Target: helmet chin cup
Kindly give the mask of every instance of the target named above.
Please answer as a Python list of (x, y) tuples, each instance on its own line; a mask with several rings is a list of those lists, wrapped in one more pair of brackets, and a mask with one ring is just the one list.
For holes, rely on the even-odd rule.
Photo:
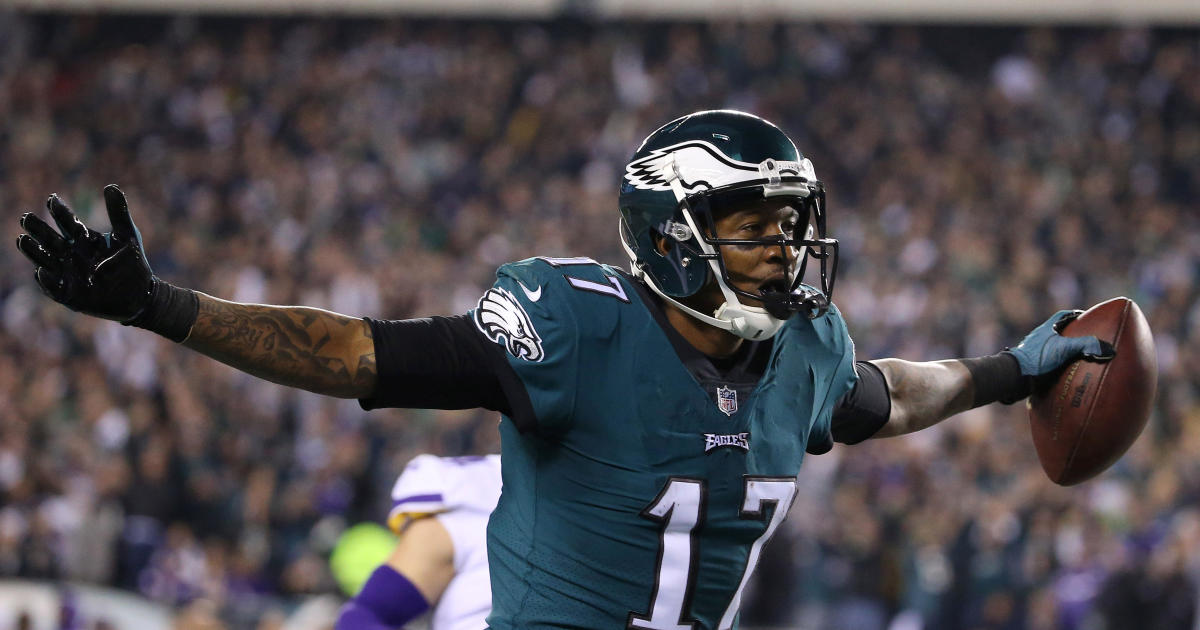
[(712, 316), (697, 311), (664, 292), (650, 275), (640, 265), (634, 264), (631, 269), (634, 276), (642, 280), (657, 295), (688, 315), (704, 323), (729, 332), (744, 339), (753, 340), (763, 340), (771, 338), (783, 327), (784, 321), (773, 317), (763, 308), (749, 307), (742, 304), (734, 297), (722, 304)]
[(729, 323), (729, 332), (741, 338), (754, 341), (768, 339), (774, 336), (784, 324), (785, 320), (775, 318), (763, 308), (746, 306), (735, 300), (731, 303), (727, 301), (715, 311), (714, 318)]

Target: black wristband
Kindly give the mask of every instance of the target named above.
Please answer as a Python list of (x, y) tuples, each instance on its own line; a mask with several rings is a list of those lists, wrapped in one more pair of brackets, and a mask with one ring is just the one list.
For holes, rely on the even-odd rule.
[(1016, 358), (1010, 352), (1004, 351), (996, 354), (976, 358), (960, 359), (972, 376), (974, 387), (974, 398), (972, 408), (999, 401), (1004, 404), (1012, 404), (1029, 396), (1033, 387), (1033, 378), (1022, 375)]
[(177, 343), (186, 339), (198, 315), (199, 301), (194, 291), (177, 287), (153, 277), (150, 299), (145, 308), (135, 316), (122, 324), (143, 328), (161, 335)]

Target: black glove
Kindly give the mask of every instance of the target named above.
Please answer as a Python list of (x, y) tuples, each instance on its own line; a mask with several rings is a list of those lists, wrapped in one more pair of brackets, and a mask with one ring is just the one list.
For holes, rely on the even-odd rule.
[(125, 196), (114, 184), (103, 189), (112, 232), (100, 233), (88, 229), (55, 194), (47, 199), (47, 206), (62, 235), (32, 213), (23, 214), (19, 224), (29, 233), (20, 235), (17, 240), (18, 247), (36, 266), (34, 275), (43, 292), (49, 297), (75, 311), (124, 323), (136, 318), (150, 302), (154, 277), (144, 254), (141, 238), (130, 216)]
[(61, 234), (32, 213), (24, 214), (19, 223), (27, 233), (18, 237), (17, 246), (35, 265), (34, 275), (42, 291), (52, 299), (78, 312), (152, 330), (177, 341), (184, 339), (195, 319), (198, 303), (193, 292), (174, 287), (157, 279), (152, 273), (144, 253), (141, 237), (131, 218), (125, 196), (115, 184), (104, 188), (104, 195), (112, 232), (100, 233), (89, 230), (55, 194), (48, 197), (47, 206)]

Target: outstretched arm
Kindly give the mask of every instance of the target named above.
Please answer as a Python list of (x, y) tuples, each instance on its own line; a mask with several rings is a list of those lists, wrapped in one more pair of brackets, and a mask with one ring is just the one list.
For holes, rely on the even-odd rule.
[(182, 344), (244, 372), (278, 383), (328, 395), (346, 398), (365, 398), (374, 391), (377, 376), (374, 342), (371, 329), (366, 321), (316, 308), (234, 303), (198, 293), (198, 316)]
[(168, 284), (154, 276), (145, 257), (141, 237), (130, 216), (125, 196), (114, 184), (103, 190), (112, 230), (105, 234), (88, 229), (55, 194), (46, 203), (58, 231), (33, 214), (25, 214), (20, 221), (26, 233), (18, 236), (17, 247), (33, 262), (35, 279), (45, 295), (75, 311), (151, 330), (236, 368), (271, 381), (324, 394), (343, 397), (366, 397), (372, 393), (377, 379), (372, 331), (365, 321), (314, 308), (270, 306), (232, 303)]
[(887, 422), (873, 437), (889, 437), (918, 431), (969, 409), (998, 401), (1012, 403), (1029, 396), (1036, 378), (1053, 374), (1072, 361), (1081, 357), (1101, 360), (1111, 356), (1111, 347), (1106, 347), (1095, 337), (1065, 337), (1059, 334), (1061, 327), (1076, 316), (1079, 311), (1060, 311), (1032, 331), (1017, 347), (987, 357), (929, 362), (913, 362), (896, 359), (886, 359), (871, 361), (884, 375), (892, 407)]

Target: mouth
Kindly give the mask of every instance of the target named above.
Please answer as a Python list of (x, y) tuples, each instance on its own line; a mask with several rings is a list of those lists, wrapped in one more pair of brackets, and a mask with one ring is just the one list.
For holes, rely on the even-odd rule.
[(791, 315), (791, 311), (785, 306), (788, 298), (790, 286), (786, 279), (782, 275), (768, 279), (759, 285), (759, 293), (762, 304), (769, 314), (776, 318), (785, 320)]
[(785, 278), (781, 274), (766, 280), (759, 285), (759, 294), (765, 298), (775, 295), (784, 294), (788, 293), (789, 285)]

